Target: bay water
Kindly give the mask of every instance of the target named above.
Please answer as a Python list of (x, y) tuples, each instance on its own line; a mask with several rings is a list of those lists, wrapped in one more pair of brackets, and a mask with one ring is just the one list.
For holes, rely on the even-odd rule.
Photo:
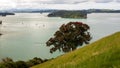
[(88, 18), (86, 19), (75, 19), (69, 18), (51, 17), (47, 17), (47, 15), (48, 13), (39, 14), (41, 13), (16, 13), (16, 15), (3, 17), (0, 17), (0, 21), (1, 19), (3, 23), (4, 24), (0, 25), (0, 32), (4, 35), (0, 36), (0, 59), (7, 57), (9, 57), (16, 61), (19, 60), (23, 60), (25, 61), (31, 59), (35, 57), (39, 57), (43, 59), (48, 58), (53, 58), (58, 56), (64, 53), (58, 51), (54, 53), (53, 54), (49, 53), (49, 47), (46, 47), (46, 41), (49, 40), (50, 37), (53, 37), (53, 35), (59, 28), (62, 24), (65, 24), (71, 21), (74, 22), (79, 22), (79, 21), (87, 24), (90, 26), (90, 30), (89, 30), (91, 34), (93, 39), (92, 38), (91, 43), (101, 38), (116, 32), (120, 31), (120, 13), (96, 13), (88, 14)]

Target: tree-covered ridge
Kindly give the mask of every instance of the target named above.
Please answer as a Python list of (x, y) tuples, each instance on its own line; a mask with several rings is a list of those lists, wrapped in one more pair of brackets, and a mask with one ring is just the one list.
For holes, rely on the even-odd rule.
[(52, 53), (56, 51), (57, 50), (65, 52), (67, 52), (75, 50), (78, 46), (82, 46), (84, 44), (82, 43), (88, 44), (91, 39), (90, 33), (88, 31), (90, 28), (88, 25), (81, 22), (69, 22), (69, 23), (61, 25), (61, 26), (58, 31), (55, 32), (54, 37), (51, 38), (46, 42), (47, 46), (52, 46), (52, 45), (54, 46), (50, 49), (50, 53)]
[(56, 17), (69, 18), (87, 18), (87, 12), (85, 11), (64, 11), (66, 10), (62, 11), (63, 10), (59, 11), (56, 11), (49, 14), (48, 13), (48, 17)]

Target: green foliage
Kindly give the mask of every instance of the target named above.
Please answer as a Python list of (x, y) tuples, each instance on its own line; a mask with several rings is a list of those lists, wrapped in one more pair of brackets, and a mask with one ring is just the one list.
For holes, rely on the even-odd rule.
[(13, 62), (7, 62), (0, 64), (0, 68), (16, 68), (16, 64)]
[(13, 60), (11, 58), (7, 57), (3, 59), (2, 58), (2, 62), (13, 62)]
[(101, 39), (89, 45), (83, 47), (74, 51), (68, 53), (58, 57), (51, 61), (49, 61), (40, 65), (38, 65), (31, 68), (120, 68), (120, 40), (119, 42), (120, 38), (120, 32), (118, 32), (114, 34)]
[(14, 62), (12, 59), (7, 57), (7, 58), (2, 59), (2, 62), (0, 64), (0, 68), (28, 68), (33, 66), (39, 64), (43, 63), (49, 60), (50, 59), (41, 60), (43, 59), (39, 58), (36, 57), (26, 62), (24, 61), (18, 61)]
[(43, 63), (45, 61), (40, 58), (35, 57), (34, 59), (33, 57), (33, 59), (26, 62), (29, 67), (39, 64)]
[(27, 62), (21, 61), (17, 61), (16, 63), (15, 61), (16, 67), (17, 68), (29, 68), (26, 63)]
[(52, 45), (54, 46), (50, 49), (50, 53), (53, 53), (54, 52), (58, 49), (60, 52), (62, 49), (63, 52), (67, 52), (75, 50), (78, 46), (82, 46), (83, 44), (84, 43), (88, 44), (91, 39), (90, 34), (88, 31), (90, 28), (87, 24), (83, 24), (82, 22), (69, 22), (69, 23), (65, 25), (64, 23), (61, 27), (60, 27), (58, 31), (56, 31), (53, 38), (51, 38), (46, 42), (47, 46), (52, 46)]

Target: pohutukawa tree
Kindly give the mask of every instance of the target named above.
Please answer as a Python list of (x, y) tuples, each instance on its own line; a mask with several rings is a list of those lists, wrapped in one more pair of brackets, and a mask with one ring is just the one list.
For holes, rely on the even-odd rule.
[(75, 50), (78, 46), (82, 46), (84, 44), (82, 43), (88, 44), (91, 39), (90, 33), (87, 31), (91, 28), (86, 24), (81, 23), (83, 22), (69, 22), (68, 24), (64, 24), (60, 27), (58, 31), (55, 32), (54, 37), (51, 38), (46, 42), (47, 46), (52, 46), (51, 50), (50, 48), (50, 53), (52, 53), (56, 51), (57, 50), (65, 52), (67, 52)]

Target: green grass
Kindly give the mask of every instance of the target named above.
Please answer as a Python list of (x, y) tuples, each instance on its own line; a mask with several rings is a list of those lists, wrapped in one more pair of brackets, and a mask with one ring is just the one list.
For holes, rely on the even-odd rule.
[(101, 39), (97, 41), (82, 48), (76, 50), (72, 52), (70, 52), (58, 57), (53, 60), (49, 61), (39, 65), (34, 66), (31, 68), (120, 68), (120, 32), (118, 32), (114, 34)]

